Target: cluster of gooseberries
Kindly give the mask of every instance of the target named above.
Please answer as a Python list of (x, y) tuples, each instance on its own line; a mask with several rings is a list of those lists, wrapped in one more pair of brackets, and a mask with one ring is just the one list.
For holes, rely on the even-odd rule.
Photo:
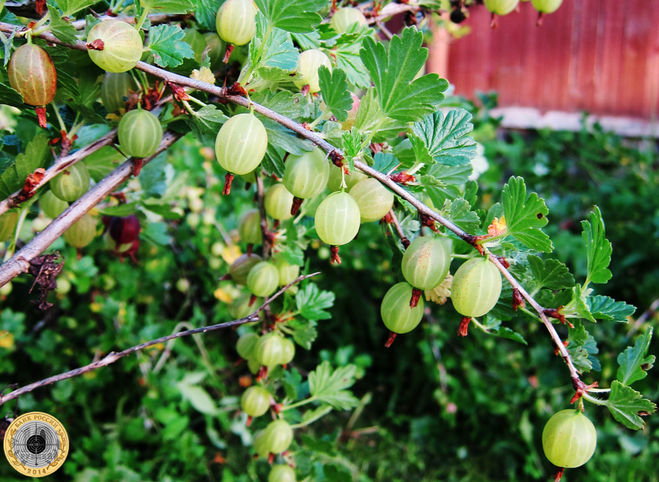
[[(318, 237), (333, 248), (333, 260), (340, 262), (337, 247), (349, 243), (357, 234), (360, 224), (380, 220), (393, 208), (394, 195), (376, 180), (332, 164), (321, 150), (317, 148), (299, 155), (288, 157), (282, 178), (268, 187), (264, 203), (266, 213), (277, 222), (297, 216), (302, 201), (323, 196), (314, 213), (314, 225)], [(143, 45), (139, 32), (126, 22), (113, 19), (101, 21), (90, 30), (87, 38), (88, 52), (92, 61), (107, 72), (101, 88), (101, 99), (108, 112), (125, 112), (118, 124), (118, 145), (125, 155), (140, 159), (154, 155), (162, 141), (163, 130), (157, 116), (140, 106), (125, 113), (126, 103), (133, 85), (129, 72), (142, 57)], [(395, 284), (386, 293), (381, 304), (381, 317), (391, 333), (387, 347), (397, 334), (408, 333), (420, 324), (424, 310), (423, 291), (433, 290), (446, 280), (452, 260), (451, 240), (445, 236), (432, 234), (417, 237), (405, 250), (401, 266), (404, 281)], [(257, 299), (270, 297), (277, 289), (290, 283), (299, 275), (300, 267), (279, 256), (266, 260), (251, 252), (251, 246), (263, 242), (260, 213), (253, 209), (240, 218), (239, 235), (250, 247), (247, 254), (238, 258), (230, 267), (230, 276), (236, 283), (246, 285), (248, 291), (235, 299), (230, 308), (233, 317), (242, 318), (253, 312)], [(219, 130), (215, 143), (215, 152), (219, 165), (228, 172), (224, 192), (230, 194), (232, 175), (254, 176), (267, 150), (268, 138), (266, 128), (253, 112), (235, 114)], [(500, 296), (502, 281), (498, 269), (485, 257), (475, 257), (464, 262), (453, 274), (450, 298), (456, 311), (462, 315), (461, 334), (466, 334), (468, 319), (486, 315), (496, 304)], [(577, 467), (587, 462), (595, 451), (596, 431), (591, 422), (579, 410), (564, 410), (549, 418), (542, 435), (543, 448), (548, 459), (558, 467)], [(8, 66), (9, 82), (21, 95), (26, 103), (36, 107), (40, 126), (46, 127), (45, 106), (55, 97), (56, 71), (52, 60), (41, 47), (27, 43), (13, 53)], [(247, 388), (241, 398), (241, 407), (250, 420), (271, 410), (276, 418), (255, 435), (254, 446), (258, 455), (271, 459), (287, 450), (293, 439), (293, 429), (280, 415), (273, 395), (262, 383)], [(285, 334), (283, 325), (263, 334), (247, 331), (237, 342), (236, 349), (260, 382), (277, 366), (290, 364), (295, 354), (295, 345)], [(247, 45), (256, 32), (256, 8), (252, 0), (227, 0), (217, 12), (216, 26), (219, 37), (229, 45), (224, 60), (228, 61), (233, 46)], [(50, 181), (49, 189), (40, 196), (39, 205), (48, 217), (55, 218), (87, 191), (90, 185), (90, 174), (83, 162), (70, 166)], [(332, 62), (321, 49), (309, 49), (299, 55), (293, 83), (305, 93), (315, 94), (320, 91), (318, 69), (323, 66), (331, 70)], [(105, 219), (115, 252), (134, 254), (139, 244), (140, 223), (135, 216)], [(86, 213), (64, 233), (64, 239), (77, 249), (88, 245), (97, 234), (97, 218)], [(340, 35), (353, 32), (368, 23), (359, 8), (338, 8), (329, 25)], [(506, 15), (517, 7), (519, 0), (485, 0), (486, 7), (495, 15)], [(295, 481), (295, 472), (287, 464), (272, 465), (268, 481)], [(0, 241), (8, 239), (16, 226), (18, 212), (10, 211), (0, 218)], [(540, 15), (556, 12), (563, 0), (531, 0)]]

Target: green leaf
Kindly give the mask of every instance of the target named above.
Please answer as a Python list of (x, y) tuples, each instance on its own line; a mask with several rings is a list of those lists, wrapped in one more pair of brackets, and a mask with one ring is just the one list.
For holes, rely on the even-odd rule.
[(482, 324), (482, 331), (487, 334), (511, 340), (525, 345), (529, 345), (521, 334), (507, 327), (503, 326), (500, 320), (490, 316)]
[(190, 45), (183, 40), (185, 33), (179, 26), (167, 25), (162, 25), (154, 26), (149, 29), (149, 40), (148, 49), (153, 53), (155, 62), (162, 67), (175, 67), (181, 64), (184, 58), (190, 58), (194, 57), (194, 52)]
[(134, 203), (127, 203), (114, 206), (110, 206), (98, 209), (99, 212), (104, 215), (125, 217), (135, 213), (137, 210), (137, 205)]
[(8, 85), (0, 82), (0, 103), (10, 105), (16, 107), (24, 107), (21, 94)]
[(619, 302), (607, 296), (599, 295), (587, 297), (586, 302), (590, 312), (594, 318), (612, 321), (623, 322), (628, 322), (627, 317), (632, 315), (637, 309), (633, 306), (621, 301)]
[(467, 201), (463, 199), (456, 199), (452, 201), (447, 201), (441, 211), (442, 214), (461, 228), (469, 232), (474, 232), (480, 226), (480, 219), (476, 212), (472, 211), (471, 207)]
[(388, 173), (394, 169), (399, 165), (399, 161), (394, 154), (386, 152), (377, 152), (374, 157), (374, 162), (372, 167), (376, 170), (383, 173)]
[(474, 130), (471, 121), (472, 115), (464, 109), (452, 109), (445, 114), (440, 111), (434, 112), (412, 126), (412, 133), (409, 137), (414, 151), (417, 162), (429, 164), (439, 163), (444, 165), (457, 166), (467, 164), (477, 155), (477, 143), (468, 135)]
[(50, 29), (55, 36), (60, 40), (66, 43), (73, 44), (77, 39), (77, 32), (74, 26), (61, 18), (58, 10), (54, 8), (50, 8), (48, 9), (50, 16)]
[(298, 371), (294, 369), (290, 369), (285, 371), (282, 378), (280, 380), (284, 388), (287, 399), (293, 400), (297, 399), (303, 387), (303, 379), (301, 375)]
[(215, 31), (216, 25), (216, 16), (222, 1), (220, 0), (196, 0), (195, 17), (198, 23), (204, 30)]
[(37, 169), (44, 166), (46, 158), (49, 153), (48, 136), (45, 132), (40, 132), (25, 146), (25, 151), (18, 154), (15, 159), (13, 164), (10, 164), (0, 175), (0, 199), (4, 199), (18, 190), (22, 188), (28, 176)]
[(544, 288), (555, 290), (566, 288), (571, 288), (575, 282), (574, 278), (565, 264), (555, 259), (544, 259), (534, 255), (528, 255), (527, 260), (533, 276), (533, 289), (537, 290)]
[(588, 333), (585, 327), (581, 322), (577, 322), (574, 329), (569, 329), (568, 342), (567, 348), (575, 366), (579, 372), (584, 373), (594, 370), (601, 371), (601, 365), (599, 361), (595, 356), (599, 351), (596, 341), (593, 336)]
[[(290, 72), (295, 70), (299, 53), (293, 44), (290, 33), (278, 28), (274, 28), (268, 33), (268, 28), (267, 23), (262, 15), (257, 15), (257, 28), (255, 37), (249, 45), (249, 62), (252, 63), (256, 62), (258, 68), (276, 69), (286, 72), (284, 76), (288, 77)], [(267, 34), (266, 42), (262, 49), (261, 45)]]
[(588, 217), (588, 221), (582, 221), (582, 237), (586, 245), (587, 257), (587, 278), (584, 287), (590, 282), (597, 283), (606, 283), (612, 276), (611, 272), (608, 268), (611, 260), (612, 246), (605, 236), (605, 229), (603, 220), (599, 209), (596, 205)]
[(434, 111), (437, 104), (444, 99), (443, 92), (448, 88), (448, 82), (444, 79), (440, 79), (437, 74), (428, 74), (413, 80), (424, 65), (428, 54), (427, 49), (422, 47), (423, 34), (411, 26), (403, 30), (402, 34), (393, 36), (387, 46), (368, 37), (364, 41), (360, 56), (374, 83), (381, 106), (385, 114), (394, 119), (406, 122), (413, 122)]
[(180, 381), (177, 385), (184, 399), (187, 399), (196, 410), (202, 413), (210, 415), (216, 415), (218, 412), (216, 404), (207, 392), (202, 387), (181, 382)]
[(55, 0), (57, 7), (62, 10), (62, 16), (64, 17), (71, 16), (75, 13), (79, 11), (87, 8), (99, 2), (95, 0)]
[(286, 328), (293, 331), (292, 335), (295, 342), (299, 345), (308, 350), (310, 349), (313, 342), (317, 337), (318, 333), (315, 327), (315, 322), (307, 319), (297, 318), (286, 323)]
[(184, 14), (195, 11), (196, 2), (192, 0), (140, 0), (141, 7), (152, 12), (175, 14)]
[(361, 41), (350, 44), (343, 44), (337, 47), (333, 52), (336, 62), (336, 67), (341, 69), (345, 72), (350, 83), (361, 89), (369, 88), (371, 84), (370, 78), (362, 61), (359, 53), (361, 46)]
[(191, 117), (192, 122), (191, 126), (197, 138), (210, 137), (214, 140), (222, 124), (228, 120), (227, 116), (214, 105), (208, 104), (196, 111)]
[(299, 0), (292, 2), (289, 0), (254, 0), (260, 11), (269, 21), (272, 26), (291, 32), (311, 32), (323, 19), (317, 12), (321, 9), (326, 6), (326, 0)]
[(333, 371), (328, 361), (323, 361), (308, 377), (310, 394), (318, 401), (327, 403), (338, 409), (348, 409), (357, 406), (359, 402), (357, 398), (347, 389), (353, 385), (355, 380), (356, 366), (351, 364), (338, 368)]
[(141, 234), (147, 239), (159, 245), (164, 246), (168, 245), (171, 241), (171, 237), (167, 233), (167, 224), (160, 222), (149, 222), (143, 230)]
[(642, 394), (614, 379), (611, 385), (611, 391), (608, 399), (605, 403), (615, 420), (632, 430), (638, 430), (643, 428), (645, 423), (640, 414), (648, 414), (653, 413), (656, 409), (656, 405), (650, 400), (643, 398)]
[(644, 334), (638, 337), (633, 347), (629, 346), (623, 352), (618, 355), (617, 360), (619, 367), (617, 371), (617, 377), (620, 382), (625, 385), (630, 385), (637, 381), (644, 379), (647, 375), (647, 371), (652, 368), (656, 358), (654, 355), (647, 355), (652, 337), (653, 333), (653, 329), (649, 327)]
[(334, 293), (327, 291), (320, 291), (315, 283), (309, 283), (303, 288), (299, 289), (296, 295), (296, 303), (297, 309), (303, 317), (313, 321), (318, 320), (331, 318), (331, 314), (324, 310), (333, 307), (335, 297)]
[(544, 201), (535, 192), (527, 196), (526, 186), (522, 177), (511, 177), (503, 189), (503, 203), (507, 232), (520, 242), (529, 248), (544, 252), (551, 252), (553, 248), (550, 238), (539, 229), (546, 225), (548, 221), (546, 215), (549, 213)]
[(345, 72), (337, 67), (332, 71), (322, 65), (318, 70), (319, 78), (319, 83), (321, 90), (322, 97), (329, 111), (340, 121), (345, 121), (348, 117), (348, 112), (352, 107), (353, 102), (350, 93)]
[(342, 144), (344, 156), (350, 170), (354, 170), (354, 159), (360, 157), (363, 149), (367, 148), (368, 142), (368, 137), (354, 128), (349, 131), (345, 131), (342, 136)]

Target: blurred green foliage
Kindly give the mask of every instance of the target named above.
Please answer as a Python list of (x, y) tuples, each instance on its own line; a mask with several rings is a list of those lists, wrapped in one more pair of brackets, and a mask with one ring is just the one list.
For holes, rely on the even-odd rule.
[[(335, 413), (295, 435), (305, 448), (295, 454), (299, 472), (311, 480), (454, 481), (547, 480), (554, 469), (541, 454), (540, 437), (543, 425), (552, 413), (567, 406), (573, 392), (565, 365), (555, 354), (543, 326), (529, 323), (512, 327), (526, 337), (528, 347), (473, 330), (466, 339), (456, 335), (459, 317), (451, 308), (434, 306), (420, 329), (399, 338), (390, 350), (382, 348), (387, 336), (379, 319), (379, 301), (388, 287), (399, 279), (399, 254), (379, 224), (364, 224), (357, 239), (342, 249), (343, 265), (330, 266), (328, 248), (314, 243), (306, 250), (311, 270), (323, 270), (318, 285), (337, 294), (332, 319), (318, 322), (319, 337), (309, 353), (299, 349), (293, 366), (304, 373), (326, 359), (336, 365), (357, 364), (358, 380), (353, 389), (362, 402), (354, 412)], [(0, 343), (0, 372), (3, 382), (21, 385), (91, 362), (95, 358), (174, 331), (231, 319), (225, 302), (238, 294), (232, 282), (219, 280), (236, 252), (238, 218), (253, 206), (253, 192), (237, 179), (230, 201), (221, 197), (221, 172), (208, 149), (186, 139), (144, 169), (139, 182), (131, 180), (124, 192), (148, 191), (153, 210), (138, 212), (144, 227), (136, 266), (111, 254), (102, 236), (80, 254), (59, 240), (55, 245), (67, 259), (62, 282), (53, 298), (56, 306), (46, 313), (36, 311), (27, 276), (14, 280), (12, 293), (1, 301), (0, 328), (14, 335)], [(238, 333), (226, 330), (150, 349), (88, 374), (38, 390), (3, 406), (3, 415), (37, 409), (54, 414), (65, 424), (71, 439), (69, 459), (52, 479), (84, 481), (265, 480), (268, 465), (263, 461), (251, 463), (251, 435), (239, 410), (240, 376), (249, 374), (233, 349)], [(469, 106), (476, 117), (476, 138), (484, 147), (490, 168), (479, 178), (483, 208), (500, 199), (500, 189), (511, 174), (524, 176), (529, 189), (547, 200), (550, 211), (549, 232), (559, 255), (581, 277), (585, 267), (572, 262), (582, 258), (579, 222), (595, 203), (601, 207), (614, 251), (612, 264), (613, 278), (604, 291), (639, 306), (638, 317), (657, 296), (659, 213), (657, 198), (657, 149), (654, 143), (630, 142), (596, 128), (579, 132), (514, 132), (497, 130), (497, 121), (487, 115), (494, 97), (482, 96), (483, 107)], [(614, 481), (657, 481), (658, 417), (648, 417), (646, 430), (634, 433), (615, 423), (605, 409), (587, 404), (587, 414), (599, 428), (596, 455), (584, 468), (566, 471), (565, 480)], [(645, 326), (602, 323), (588, 328), (599, 342), (602, 371), (594, 374), (602, 387), (615, 377), (617, 356)], [(654, 400), (659, 399), (658, 377), (652, 372), (635, 387)], [(32, 215), (22, 230), (27, 240), (36, 221)], [(15, 476), (8, 464), (0, 465), (2, 478)], [(657, 325), (656, 314), (646, 323)]]

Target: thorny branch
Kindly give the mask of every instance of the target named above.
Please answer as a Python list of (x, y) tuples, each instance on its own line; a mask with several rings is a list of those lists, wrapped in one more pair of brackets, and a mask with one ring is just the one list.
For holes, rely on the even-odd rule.
[(151, 340), (115, 353), (111, 352), (101, 359), (84, 366), (53, 376), (44, 379), (14, 390), (5, 395), (0, 395), (0, 405), (34, 390), (60, 381), (78, 376), (101, 367), (107, 366), (126, 356), (154, 345), (166, 342), (175, 339), (196, 334), (203, 334), (217, 330), (239, 326), (243, 324), (258, 321), (259, 313), (268, 307), (270, 303), (280, 296), (290, 287), (306, 279), (319, 275), (320, 271), (309, 274), (300, 276), (290, 283), (283, 287), (270, 297), (265, 300), (254, 312), (247, 316), (239, 319), (179, 332)]
[[(230, 94), (230, 90), (176, 74), (141, 61), (137, 63), (136, 68), (163, 79), (167, 82), (200, 90), (250, 109), (281, 124), (326, 151), (333, 160), (342, 161), (343, 153), (317, 134), (309, 130), (299, 123), (264, 106), (253, 102), (242, 96)], [(483, 247), (483, 251), (507, 280), (535, 310), (568, 367), (575, 389), (583, 390), (585, 385), (582, 381), (570, 355), (552, 323), (547, 317), (544, 309), (524, 288), (501, 263), (496, 256)], [(354, 160), (354, 167), (374, 178), (414, 206), (419, 213), (441, 224), (460, 238), (473, 245), (475, 237), (467, 233), (449, 220), (427, 206), (394, 181), (389, 176), (374, 169), (362, 161)], [(49, 42), (80, 50), (86, 50), (85, 44), (79, 41), (74, 44), (66, 44), (48, 32), (39, 35)], [(11, 33), (19, 27), (10, 24), (0, 22), (0, 31)], [(10, 279), (3, 275), (5, 270), (3, 265), (0, 269), (0, 286)], [(385, 15), (386, 7), (381, 10), (381, 15)], [(12, 262), (20, 253), (19, 252), (8, 263)]]

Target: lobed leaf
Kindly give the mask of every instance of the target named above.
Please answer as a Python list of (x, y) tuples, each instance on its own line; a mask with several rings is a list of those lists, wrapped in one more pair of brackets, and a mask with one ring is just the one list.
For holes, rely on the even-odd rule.
[(355, 380), (356, 366), (352, 364), (340, 367), (333, 371), (329, 361), (323, 361), (308, 377), (310, 394), (318, 401), (327, 403), (338, 409), (348, 409), (357, 406), (359, 402), (357, 398), (347, 389), (353, 385)]
[(428, 50), (422, 47), (423, 37), (422, 33), (412, 27), (408, 27), (399, 35), (394, 35), (387, 46), (368, 37), (364, 41), (360, 56), (374, 83), (383, 112), (391, 118), (406, 122), (414, 122), (434, 111), (437, 104), (445, 98), (443, 92), (448, 88), (448, 82), (435, 74), (427, 74), (415, 79), (414, 78), (423, 67), (427, 58)]
[(546, 225), (548, 221), (546, 216), (548, 212), (545, 202), (535, 193), (527, 194), (525, 182), (521, 177), (511, 177), (503, 189), (503, 203), (507, 232), (520, 242), (529, 248), (544, 252), (551, 252), (553, 248), (550, 238), (539, 229)]
[(417, 162), (429, 164), (439, 163), (444, 165), (455, 166), (467, 164), (477, 155), (477, 143), (468, 135), (474, 130), (471, 121), (472, 115), (464, 109), (452, 109), (445, 114), (440, 111), (434, 112), (412, 126), (412, 133), (409, 137), (414, 151)]
[(636, 381), (644, 379), (647, 375), (647, 371), (652, 368), (656, 358), (654, 355), (647, 355), (652, 337), (653, 333), (653, 328), (649, 327), (644, 334), (638, 337), (633, 347), (629, 346), (623, 352), (618, 355), (617, 360), (619, 367), (616, 375), (619, 381), (624, 385), (630, 385)]
[(642, 429), (646, 424), (640, 415), (648, 415), (652, 413), (656, 410), (656, 405), (651, 401), (645, 398), (638, 392), (630, 387), (623, 385), (619, 380), (614, 380), (611, 385), (611, 391), (608, 399), (605, 404), (611, 413), (614, 419), (628, 428), (634, 430)]
[(352, 107), (353, 101), (348, 88), (347, 78), (345, 72), (337, 67), (332, 72), (326, 66), (321, 66), (318, 70), (319, 78), (319, 82), (322, 97), (329, 111), (340, 121), (345, 121), (348, 117), (348, 112)]
[(254, 0), (260, 12), (267, 18), (271, 26), (276, 27), (289, 32), (312, 32), (316, 26), (321, 23), (322, 18), (317, 12), (327, 5), (325, 0), (300, 0), (293, 2), (286, 0)]
[(586, 246), (587, 262), (587, 278), (584, 286), (587, 286), (589, 282), (598, 283), (606, 283), (612, 276), (611, 272), (608, 268), (611, 260), (612, 246), (610, 242), (605, 238), (605, 229), (603, 220), (599, 209), (596, 205), (594, 209), (590, 214), (587, 221), (585, 220), (581, 222), (582, 228), (582, 237)]
[(334, 293), (327, 291), (320, 291), (315, 283), (309, 283), (304, 288), (300, 288), (296, 294), (296, 306), (301, 315), (310, 320), (316, 321), (322, 319), (328, 319), (332, 316), (325, 310), (333, 306), (335, 297)]
[(179, 26), (167, 25), (163, 25), (154, 26), (150, 28), (148, 36), (149, 40), (148, 49), (153, 53), (155, 62), (162, 67), (175, 67), (183, 63), (183, 58), (190, 58), (194, 57), (194, 52), (188, 43), (183, 40), (185, 34)]

